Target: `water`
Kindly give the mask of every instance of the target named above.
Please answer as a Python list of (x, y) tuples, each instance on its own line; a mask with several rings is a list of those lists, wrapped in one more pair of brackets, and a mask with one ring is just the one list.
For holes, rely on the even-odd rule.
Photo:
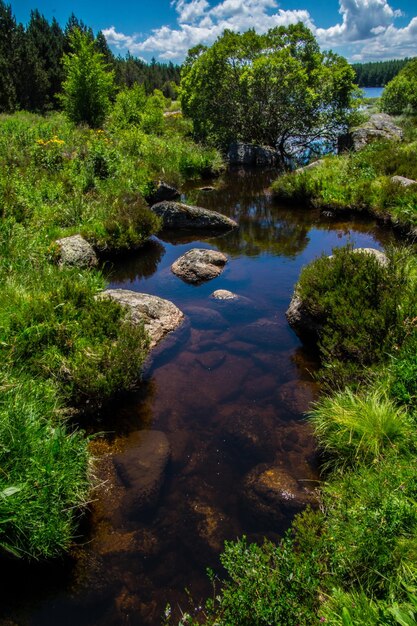
[(380, 98), (384, 89), (383, 87), (364, 87), (360, 89), (364, 92), (364, 97), (367, 98)]
[[(191, 235), (152, 240), (144, 251), (106, 268), (111, 286), (155, 294), (173, 301), (187, 314), (188, 323), (176, 333), (167, 350), (158, 350), (148, 365), (141, 390), (113, 403), (94, 427), (108, 433), (91, 446), (99, 461), (96, 470), (98, 485), (93, 497), (91, 512), (82, 525), (80, 541), (70, 557), (50, 566), (7, 564), (7, 576), (2, 585), (1, 625), (80, 626), (157, 625), (167, 601), (178, 616), (180, 607), (188, 610), (187, 586), (196, 605), (211, 591), (204, 571), (208, 565), (220, 572), (218, 557), (225, 539), (234, 539), (244, 534), (254, 541), (266, 536), (277, 540), (291, 521), (293, 511), (270, 505), (257, 495), (254, 480), (265, 471), (282, 472), (300, 485), (317, 485), (318, 473), (314, 439), (302, 415), (317, 392), (311, 373), (318, 367), (314, 355), (305, 351), (287, 324), (284, 315), (302, 266), (317, 256), (349, 241), (356, 246), (382, 248), (393, 236), (371, 220), (337, 220), (300, 208), (290, 209), (274, 204), (266, 189), (277, 173), (237, 170), (214, 183), (219, 190), (205, 193), (189, 187), (186, 197), (196, 203), (225, 213), (238, 220), (240, 229), (217, 238), (194, 240)], [(168, 438), (172, 453), (154, 508), (139, 514), (135, 508), (135, 490), (125, 482), (120, 466), (135, 480), (140, 431), (158, 431)], [(186, 285), (170, 272), (170, 264), (191, 247), (211, 247), (225, 251), (230, 259), (222, 276), (201, 286)], [(217, 302), (209, 294), (222, 287), (242, 295), (242, 306)]]

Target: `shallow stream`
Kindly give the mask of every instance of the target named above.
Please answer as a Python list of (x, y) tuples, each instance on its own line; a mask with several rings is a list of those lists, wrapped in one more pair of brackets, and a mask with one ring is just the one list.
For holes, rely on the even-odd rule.
[[(238, 230), (217, 238), (196, 240), (189, 237), (152, 240), (141, 253), (106, 267), (110, 286), (154, 294), (173, 301), (187, 316), (187, 323), (154, 355), (147, 368), (142, 389), (116, 402), (100, 418), (98, 428), (106, 434), (92, 445), (98, 460), (96, 473), (99, 483), (88, 519), (84, 520), (79, 545), (71, 557), (51, 566), (3, 565), (1, 625), (66, 626), (116, 626), (122, 624), (157, 626), (168, 601), (175, 613), (189, 608), (186, 587), (195, 606), (211, 591), (205, 572), (207, 565), (220, 572), (218, 557), (225, 540), (247, 535), (249, 540), (276, 539), (290, 525), (293, 509), (278, 510), (257, 501), (256, 478), (261, 472), (278, 471), (301, 484), (316, 485), (318, 476), (315, 443), (302, 415), (318, 391), (311, 377), (317, 366), (314, 355), (305, 350), (286, 322), (285, 313), (301, 268), (317, 256), (350, 242), (357, 247), (383, 248), (394, 236), (370, 219), (343, 221), (313, 211), (276, 205), (267, 190), (277, 173), (273, 171), (246, 171), (237, 169), (212, 184), (217, 188), (209, 192), (190, 187), (185, 194), (187, 201), (228, 214), (239, 222)], [(133, 489), (123, 479), (120, 466), (134, 477), (136, 452), (144, 430), (156, 431), (171, 447), (171, 456), (152, 505), (146, 510), (135, 510)], [(200, 286), (187, 285), (170, 272), (171, 263), (192, 247), (211, 247), (227, 253), (229, 261), (221, 277)], [(240, 303), (215, 301), (210, 295), (216, 289), (228, 289), (242, 296)]]

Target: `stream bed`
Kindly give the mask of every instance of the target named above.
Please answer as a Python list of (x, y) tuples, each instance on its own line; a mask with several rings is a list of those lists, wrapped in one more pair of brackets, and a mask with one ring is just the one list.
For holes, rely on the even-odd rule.
[[(104, 434), (91, 443), (96, 463), (97, 485), (90, 513), (82, 523), (79, 542), (71, 556), (51, 565), (2, 564), (6, 579), (2, 585), (0, 623), (4, 626), (116, 626), (122, 624), (158, 626), (168, 601), (176, 617), (189, 608), (188, 590), (195, 607), (212, 591), (205, 571), (208, 566), (221, 574), (218, 557), (225, 541), (246, 535), (250, 541), (261, 541), (264, 536), (277, 540), (289, 525), (295, 510), (290, 507), (281, 510), (260, 497), (259, 480), (276, 471), (296, 483), (317, 486), (318, 474), (315, 442), (302, 414), (318, 393), (312, 376), (318, 365), (314, 354), (304, 349), (286, 322), (285, 313), (302, 266), (323, 253), (330, 255), (333, 247), (351, 243), (356, 247), (383, 248), (395, 235), (369, 218), (346, 221), (297, 207), (288, 208), (275, 204), (267, 189), (278, 172), (235, 169), (213, 183), (215, 191), (200, 191), (195, 183), (185, 191), (186, 201), (225, 213), (239, 222), (239, 229), (220, 237), (199, 239), (175, 235), (150, 241), (143, 251), (108, 265), (106, 271), (110, 286), (158, 295), (174, 302), (187, 316), (187, 322), (155, 352), (146, 367), (142, 388), (114, 402), (99, 418), (95, 428)], [(214, 248), (226, 253), (229, 259), (222, 276), (200, 286), (188, 285), (172, 274), (169, 267), (181, 254), (194, 247)], [(156, 479), (147, 507), (135, 501), (134, 484), (138, 446), (143, 446), (144, 432), (149, 438), (148, 452), (155, 460)], [(216, 289), (227, 289), (242, 297), (236, 302), (219, 302), (210, 296)]]

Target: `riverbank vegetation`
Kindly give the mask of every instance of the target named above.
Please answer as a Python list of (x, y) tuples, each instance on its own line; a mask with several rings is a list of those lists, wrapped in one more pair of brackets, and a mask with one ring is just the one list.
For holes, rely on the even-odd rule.
[[(332, 257), (322, 257), (303, 269), (295, 290), (307, 319), (314, 320), (311, 330), (321, 358), (322, 396), (312, 408), (309, 416), (321, 451), (323, 481), (319, 494), (319, 507), (296, 516), (290, 530), (277, 546), (266, 541), (262, 546), (249, 546), (244, 539), (226, 544), (221, 560), (229, 576), (221, 582), (213, 575), (214, 594), (201, 612), (184, 614), (181, 624), (227, 625), (231, 624), (305, 626), (322, 623), (334, 626), (415, 626), (417, 622), (417, 570), (416, 565), (417, 509), (416, 360), (417, 338), (417, 263), (414, 247), (388, 250), (386, 257), (370, 252), (355, 252), (349, 246), (334, 250)], [(389, 178), (395, 174), (415, 179), (416, 132), (413, 117), (404, 118), (405, 142), (376, 142), (356, 153), (328, 157), (316, 167), (280, 177), (272, 187), (277, 196), (295, 204), (303, 203), (334, 210), (368, 210), (410, 229), (416, 225), (417, 203), (416, 186), (405, 187)]]
[[(305, 626), (322, 623), (334, 626), (412, 626), (417, 623), (416, 564), (417, 499), (417, 440), (415, 414), (416, 402), (414, 376), (415, 353), (410, 348), (416, 341), (415, 319), (417, 304), (415, 297), (417, 261), (411, 251), (391, 252), (386, 263), (367, 252), (355, 252), (349, 247), (334, 250), (332, 257), (321, 257), (302, 271), (297, 293), (308, 300), (309, 310), (321, 324), (318, 340), (323, 378), (331, 383), (324, 387), (321, 399), (312, 407), (310, 418), (321, 450), (323, 479), (317, 510), (308, 509), (296, 517), (287, 534), (279, 544), (248, 545), (245, 539), (227, 544), (221, 559), (229, 577), (222, 582), (213, 576), (214, 595), (195, 619), (192, 611), (184, 616), (182, 624), (226, 625), (231, 624)], [(335, 381), (334, 370), (340, 372), (340, 343), (344, 339), (349, 362), (354, 365)], [(383, 306), (379, 298), (384, 289), (392, 290)], [(405, 404), (404, 399), (405, 379), (412, 384)], [(391, 321), (387, 333), (383, 322), (385, 316)], [(349, 302), (348, 284), (352, 286), (352, 298)], [(410, 373), (399, 381), (398, 373)], [(365, 339), (366, 328), (373, 329)], [(359, 315), (351, 315), (355, 306)], [(383, 333), (383, 343), (377, 329)]]
[[(2, 305), (0, 314), (1, 378), (0, 417), (0, 549), (15, 557), (42, 559), (56, 555), (69, 548), (76, 534), (77, 519), (88, 500), (93, 481), (87, 442), (82, 430), (96, 414), (102, 404), (117, 393), (137, 385), (149, 343), (143, 327), (127, 325), (123, 308), (112, 301), (95, 297), (105, 286), (100, 270), (60, 265), (60, 252), (55, 240), (79, 232), (93, 247), (101, 262), (110, 255), (125, 253), (141, 245), (160, 228), (160, 220), (149, 210), (146, 199), (153, 193), (160, 179), (177, 185), (191, 177), (219, 171), (223, 164), (216, 149), (206, 149), (191, 141), (188, 124), (181, 115), (163, 116), (170, 103), (159, 90), (148, 96), (143, 84), (117, 92), (113, 76), (88, 34), (76, 29), (69, 36), (70, 47), (65, 62), (67, 80), (64, 84), (64, 111), (41, 115), (24, 111), (0, 115), (0, 274), (2, 285)], [(108, 89), (100, 91), (103, 74)]]

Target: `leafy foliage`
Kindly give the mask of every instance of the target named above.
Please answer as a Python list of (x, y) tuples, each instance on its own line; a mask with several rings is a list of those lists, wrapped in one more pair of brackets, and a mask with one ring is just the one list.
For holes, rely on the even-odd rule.
[(85, 123), (94, 128), (101, 127), (110, 108), (110, 99), (114, 91), (114, 74), (107, 70), (101, 54), (96, 52), (94, 43), (89, 36), (78, 29), (74, 29), (70, 35), (69, 41), (72, 52), (64, 56), (63, 61), (66, 77), (63, 83), (63, 92), (60, 97), (65, 112), (69, 119), (76, 124)]
[(381, 102), (381, 107), (383, 111), (393, 114), (401, 114), (402, 112), (417, 114), (417, 58), (410, 61), (386, 87), (382, 95)]
[(319, 344), (322, 356), (328, 361), (352, 362), (362, 365), (369, 365), (384, 358), (392, 346), (404, 333), (404, 321), (411, 312), (414, 301), (413, 290), (409, 275), (409, 267), (403, 258), (408, 252), (398, 253), (391, 252), (388, 263), (383, 263), (372, 254), (364, 252), (355, 252), (348, 246), (343, 248), (335, 249), (331, 258), (323, 256), (302, 270), (297, 289), (306, 311), (321, 325)]
[(277, 146), (283, 156), (293, 152), (295, 142), (300, 146), (308, 146), (318, 137), (335, 138), (335, 132), (346, 124), (352, 104), (353, 82), (353, 71), (344, 59), (332, 53), (321, 53), (317, 43), (309, 30), (301, 24), (270, 29), (264, 36), (251, 31), (239, 35), (227, 30), (210, 48), (198, 47), (191, 50), (183, 67), (180, 92), (183, 112), (193, 120), (195, 133), (198, 137), (208, 139), (225, 148), (233, 139)]

